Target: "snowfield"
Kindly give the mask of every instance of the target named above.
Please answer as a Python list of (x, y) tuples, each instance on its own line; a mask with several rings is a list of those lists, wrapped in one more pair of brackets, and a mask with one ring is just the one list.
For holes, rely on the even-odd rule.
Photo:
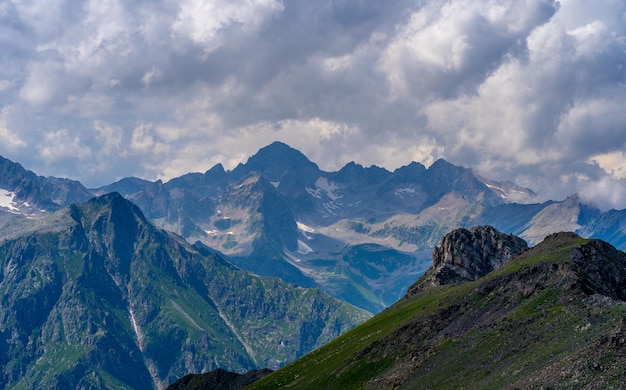
[(9, 211), (15, 212), (19, 212), (19, 210), (16, 206), (15, 202), (14, 201), (14, 193), (6, 190), (4, 189), (0, 189), (0, 207), (3, 207), (9, 209)]

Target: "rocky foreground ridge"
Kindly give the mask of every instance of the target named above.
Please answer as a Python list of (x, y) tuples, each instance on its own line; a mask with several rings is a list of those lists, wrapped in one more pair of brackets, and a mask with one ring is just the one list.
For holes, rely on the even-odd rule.
[[(298, 388), (323, 389), (361, 388), (374, 389), (386, 388), (473, 389), (494, 388), (621, 389), (626, 380), (626, 254), (603, 241), (583, 239), (573, 233), (554, 233), (530, 250), (514, 244), (518, 240), (484, 226), (468, 231), (454, 231), (444, 237), (434, 255), (438, 262), (410, 289), (411, 293), (394, 305), (363, 324), (321, 348), (251, 385), (252, 389)], [(479, 270), (490, 263), (495, 269), (483, 276), (452, 271)], [(489, 263), (487, 254), (507, 254)]]
[(273, 370), (266, 369), (250, 371), (244, 374), (233, 373), (222, 369), (217, 369), (210, 372), (202, 374), (189, 374), (169, 386), (166, 390), (239, 390), (271, 373)]

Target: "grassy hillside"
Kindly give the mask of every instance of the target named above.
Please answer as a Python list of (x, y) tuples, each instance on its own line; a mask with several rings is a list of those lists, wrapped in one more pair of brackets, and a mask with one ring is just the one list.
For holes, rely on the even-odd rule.
[[(278, 371), (251, 385), (251, 389), (296, 388), (300, 389), (421, 388), (437, 389), (462, 388), (529, 388), (543, 386), (558, 388), (619, 388), (626, 380), (626, 305), (620, 292), (626, 280), (620, 278), (626, 268), (626, 256), (603, 242), (584, 240), (572, 234), (561, 234), (552, 236), (506, 265), (477, 281), (433, 287), (404, 299), (358, 327)], [(615, 266), (622, 268), (609, 284), (603, 283), (603, 278), (613, 278), (600, 272)]]

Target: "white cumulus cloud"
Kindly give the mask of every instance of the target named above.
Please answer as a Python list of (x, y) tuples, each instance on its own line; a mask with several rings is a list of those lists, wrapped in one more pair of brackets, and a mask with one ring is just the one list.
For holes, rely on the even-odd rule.
[(204, 171), (220, 161), (229, 169), (275, 139), (302, 150), (323, 169), (334, 170), (353, 160), (364, 165), (376, 164), (392, 169), (416, 160), (427, 165), (440, 158), (475, 169), (487, 178), (512, 180), (532, 188), (546, 198), (562, 199), (575, 192), (607, 207), (626, 207), (626, 200), (614, 193), (624, 186), (623, 152), (626, 140), (624, 105), (626, 95), (626, 2), (611, 0), (433, 0), (419, 1), (331, 0), (325, 1), (285, 0), (183, 0), (106, 0), (0, 1), (0, 136), (0, 153), (41, 174), (77, 177), (89, 186), (99, 186), (128, 175), (166, 179), (192, 171)]

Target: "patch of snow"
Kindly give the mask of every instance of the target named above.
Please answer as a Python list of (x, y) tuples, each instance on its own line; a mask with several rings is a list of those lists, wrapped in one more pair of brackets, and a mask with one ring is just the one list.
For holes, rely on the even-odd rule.
[(413, 188), (407, 188), (409, 187), (395, 190), (394, 194), (397, 196), (401, 196), (404, 194), (412, 194), (416, 193), (415, 189)]
[(215, 236), (218, 235), (219, 232), (216, 230), (204, 230), (205, 232), (206, 233), (211, 236)]
[(274, 182), (269, 182), (276, 188), (279, 186), (280, 182), (278, 182), (272, 181)]
[(301, 263), (302, 261), (302, 260), (294, 255), (294, 254), (287, 251), (285, 251), (285, 255), (287, 256), (287, 260), (292, 264), (296, 266), (299, 269), (307, 269), (297, 265), (296, 263)]
[(340, 187), (333, 183), (329, 182), (327, 178), (320, 177), (315, 183), (317, 188), (325, 192), (328, 197), (334, 201), (344, 196), (342, 195), (337, 195), (336, 192)]
[(327, 203), (323, 203), (322, 206), (325, 209), (321, 212), (323, 212), (328, 215), (337, 215), (337, 212), (334, 210), (339, 210), (340, 208), (341, 207), (334, 202), (325, 202)]
[(14, 193), (6, 190), (4, 189), (0, 189), (0, 207), (8, 208), (10, 212), (11, 211), (14, 212), (19, 212), (19, 210), (14, 202)]
[(322, 197), (321, 190), (317, 188), (316, 189), (306, 188), (306, 191), (312, 196), (318, 199), (322, 199)]
[(315, 233), (315, 229), (304, 224), (300, 222), (296, 221), (297, 227), (302, 233), (305, 238), (309, 240), (312, 238), (309, 234)]
[(499, 194), (501, 198), (505, 199), (508, 197), (505, 190), (504, 189), (493, 185), (485, 182), (484, 183), (488, 188), (493, 190)]
[(308, 254), (314, 251), (305, 243), (300, 240), (297, 241), (298, 245), (298, 249), (297, 252), (304, 255)]
[(315, 233), (315, 229), (308, 226), (300, 222), (296, 221), (296, 222), (298, 229), (304, 232), (311, 233)]

